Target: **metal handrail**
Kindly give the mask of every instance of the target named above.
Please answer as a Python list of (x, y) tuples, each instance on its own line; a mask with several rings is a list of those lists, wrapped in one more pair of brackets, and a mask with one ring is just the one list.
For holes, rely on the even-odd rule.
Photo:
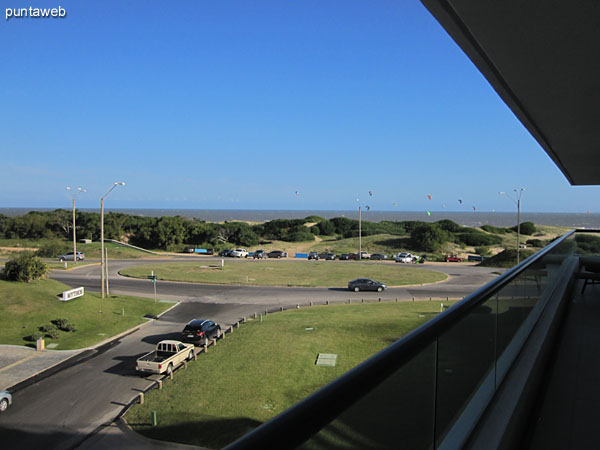
[(462, 319), (471, 311), (479, 306), (576, 232), (572, 230), (484, 286), (480, 288), (447, 310), (427, 322), (311, 395), (227, 446), (224, 450), (236, 450), (263, 448), (294, 449), (323, 428), (347, 409), (394, 373), (443, 333)]

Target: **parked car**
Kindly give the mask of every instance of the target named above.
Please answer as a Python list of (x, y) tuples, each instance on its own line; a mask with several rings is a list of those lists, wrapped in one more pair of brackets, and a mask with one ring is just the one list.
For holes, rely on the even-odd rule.
[(136, 370), (143, 373), (171, 374), (175, 368), (184, 363), (185, 360), (192, 360), (194, 357), (194, 345), (173, 340), (163, 340), (158, 343), (155, 350), (137, 359), (136, 366)]
[[(74, 261), (74, 254), (73, 252), (69, 252), (65, 254), (60, 256), (59, 259), (61, 262), (66, 261)], [(80, 261), (85, 259), (85, 255), (81, 252), (77, 252), (77, 261)]]
[(201, 319), (194, 319), (188, 322), (181, 333), (181, 341), (198, 345), (203, 345), (208, 344), (208, 341), (215, 338), (219, 338), (221, 335), (221, 329), (220, 325), (211, 320)]
[(463, 260), (455, 254), (453, 255), (446, 255), (445, 260), (447, 262), (462, 262)]
[(316, 252), (310, 252), (308, 256), (308, 260), (318, 260), (320, 259), (320, 255)]
[(238, 248), (232, 251), (230, 256), (235, 257), (242, 258), (247, 256), (248, 255), (248, 251), (246, 249), (240, 248)]
[(353, 253), (349, 254), (349, 259), (351, 260), (355, 260), (357, 259), (357, 255), (356, 253)]
[(195, 252), (195, 248), (193, 247), (186, 247), (183, 251), (183, 253), (193, 253)]
[(370, 258), (372, 260), (383, 260), (388, 259), (388, 256), (383, 254), (377, 253), (376, 254), (372, 254)]
[(268, 258), (278, 258), (287, 257), (287, 253), (279, 250), (275, 250), (268, 253)]
[(339, 259), (342, 260), (348, 260), (350, 259), (350, 255), (345, 253), (344, 253), (340, 255)]
[(386, 289), (387, 286), (379, 282), (369, 279), (364, 278), (360, 278), (348, 282), (348, 290), (358, 292), (362, 290), (367, 291), (367, 290), (380, 292)]
[(365, 251), (361, 251), (360, 254), (360, 258), (358, 258), (358, 254), (356, 259), (370, 259), (371, 255), (367, 252)]
[(9, 391), (4, 390), (0, 390), (0, 413), (6, 411), (8, 407), (12, 404), (12, 396)]
[(263, 259), (267, 258), (267, 253), (263, 250), (259, 250), (255, 251), (252, 257), (255, 259)]
[(403, 252), (401, 252), (397, 254), (395, 258), (395, 262), (404, 263), (415, 263), (417, 258), (413, 255), (409, 253)]
[(325, 258), (325, 260), (335, 260), (337, 256), (335, 255), (337, 254), (331, 253), (326, 253)]
[(218, 255), (222, 257), (230, 257), (233, 250), (231, 249), (225, 249), (225, 250), (220, 251)]

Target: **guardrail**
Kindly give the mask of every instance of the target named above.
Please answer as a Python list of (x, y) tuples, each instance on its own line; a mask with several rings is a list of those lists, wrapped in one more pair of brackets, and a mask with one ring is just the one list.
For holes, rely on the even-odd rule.
[(545, 307), (563, 263), (572, 252), (569, 241), (573, 235), (571, 231), (423, 325), (305, 399), (226, 447), (226, 450), (265, 448), (290, 449), (305, 443), (306, 448), (460, 448), (494, 394)]

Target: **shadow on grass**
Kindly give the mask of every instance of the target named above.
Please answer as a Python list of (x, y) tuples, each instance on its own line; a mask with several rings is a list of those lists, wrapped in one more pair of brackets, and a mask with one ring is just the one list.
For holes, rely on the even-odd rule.
[(195, 445), (211, 448), (221, 448), (232, 442), (251, 431), (263, 423), (254, 419), (244, 418), (189, 421), (183, 421), (174, 425), (161, 425), (161, 417), (159, 414), (158, 419), (158, 426), (152, 427), (150, 423), (146, 422), (128, 422), (136, 431), (145, 436), (152, 439), (172, 441), (176, 436), (177, 442), (186, 444)]

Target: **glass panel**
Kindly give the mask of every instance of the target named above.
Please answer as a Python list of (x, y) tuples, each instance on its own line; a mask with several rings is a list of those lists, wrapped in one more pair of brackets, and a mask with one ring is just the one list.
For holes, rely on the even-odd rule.
[(385, 449), (428, 450), (433, 448), (435, 357), (435, 344), (432, 344), (377, 387), (347, 410), (339, 417), (299, 448), (306, 449)]
[(448, 331), (441, 336), (438, 341), (436, 440), (437, 447), (443, 446), (443, 440), (447, 437), (457, 445), (456, 439), (461, 439), (461, 432), (471, 428), (470, 419), (479, 417), (488, 400), (493, 396), (497, 302), (495, 295), (470, 313)]

